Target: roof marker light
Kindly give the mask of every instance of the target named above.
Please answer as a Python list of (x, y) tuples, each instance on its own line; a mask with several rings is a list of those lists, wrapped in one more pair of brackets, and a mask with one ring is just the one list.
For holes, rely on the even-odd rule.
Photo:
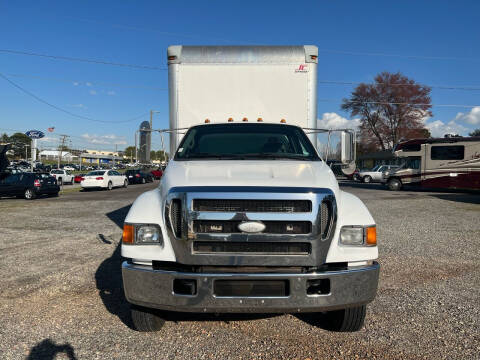
[(248, 118), (245, 117), (241, 120), (244, 122), (248, 122)]
[(281, 119), (280, 123), (286, 123), (286, 120), (285, 119)]
[(232, 117), (230, 117), (229, 119), (228, 117), (228, 122), (233, 122), (234, 121)]
[(313, 60), (315, 60), (319, 57), (316, 55), (310, 55), (310, 58)]
[(257, 122), (263, 122), (263, 120), (260, 116), (257, 120)]
[(207, 120), (206, 118), (204, 122), (206, 123), (210, 123), (210, 121), (207, 117)]
[(170, 55), (172, 56), (168, 56), (168, 60), (173, 61), (171, 60), (175, 60), (178, 58), (174, 55)]

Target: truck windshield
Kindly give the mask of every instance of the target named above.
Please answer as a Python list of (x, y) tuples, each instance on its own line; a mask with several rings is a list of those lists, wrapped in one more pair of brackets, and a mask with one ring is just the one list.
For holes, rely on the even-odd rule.
[(185, 135), (175, 155), (175, 160), (200, 159), (233, 159), (237, 160), (264, 159), (286, 159), (316, 161), (320, 160), (307, 136), (300, 128), (294, 126), (271, 124), (212, 124), (192, 127)]

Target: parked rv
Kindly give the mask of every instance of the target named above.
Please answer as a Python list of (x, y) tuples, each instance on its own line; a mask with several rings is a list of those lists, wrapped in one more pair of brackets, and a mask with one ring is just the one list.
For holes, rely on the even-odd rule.
[(415, 139), (400, 143), (395, 149), (395, 156), (405, 160), (400, 168), (393, 171), (388, 171), (383, 174), (382, 183), (386, 184), (390, 190), (399, 190), (405, 185), (414, 185), (429, 188), (480, 190), (480, 137), (451, 137), (447, 138)]
[[(211, 313), (238, 312), (282, 313), (307, 312), (331, 329), (338, 331), (356, 331), (363, 327), (367, 304), (376, 296), (379, 271), (375, 221), (359, 198), (341, 190), (330, 167), (321, 160), (316, 149), (317, 114), (316, 110), (318, 48), (313, 46), (170, 46), (168, 50), (171, 159), (157, 189), (142, 194), (133, 203), (125, 220), (121, 252), (126, 261), (122, 265), (123, 282), (126, 299), (130, 302), (133, 325), (140, 331), (158, 331), (164, 323), (161, 313), (150, 308), (173, 311)], [(354, 169), (355, 139), (353, 131), (341, 131), (341, 157), (346, 169)]]

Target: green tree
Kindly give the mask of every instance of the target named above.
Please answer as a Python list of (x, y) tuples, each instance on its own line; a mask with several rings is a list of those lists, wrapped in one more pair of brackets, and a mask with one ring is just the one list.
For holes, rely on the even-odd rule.
[(4, 132), (0, 138), (0, 143), (7, 143), (9, 142), (9, 138), (7, 134), (5, 133)]
[(469, 136), (480, 136), (480, 128), (478, 129), (476, 129), (470, 133), (469, 132)]
[(129, 146), (124, 150), (124, 154), (127, 158), (131, 159), (134, 159), (135, 157), (135, 147), (133, 146)]
[(11, 143), (11, 149), (13, 153), (14, 158), (24, 158), (26, 154), (28, 159), (29, 156), (30, 158), (31, 148), (30, 150), (31, 144), (31, 140), (29, 137), (22, 133), (15, 133), (8, 138), (8, 142)]

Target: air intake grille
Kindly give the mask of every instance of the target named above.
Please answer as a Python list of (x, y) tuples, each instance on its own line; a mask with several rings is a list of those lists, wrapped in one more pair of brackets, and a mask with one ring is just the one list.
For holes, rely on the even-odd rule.
[(332, 220), (332, 205), (330, 201), (326, 200), (324, 200), (321, 204), (320, 210), (321, 226), (321, 234), (324, 239), (328, 237), (330, 229), (330, 225)]
[(272, 243), (262, 242), (231, 242), (209, 241), (195, 241), (193, 244), (193, 251), (196, 253), (204, 253), (202, 254), (214, 253), (218, 254), (221, 253), (226, 254), (230, 253), (237, 254), (241, 253), (256, 254), (293, 255), (307, 255), (311, 253), (311, 243), (298, 243), (276, 242)]
[[(308, 221), (262, 221), (266, 228), (262, 233), (273, 234), (309, 234), (312, 230), (312, 224)], [(243, 233), (238, 227), (242, 222), (240, 221), (228, 221), (206, 220), (195, 220), (193, 223), (195, 233)]]
[(171, 203), (170, 208), (171, 227), (173, 232), (176, 237), (181, 237), (182, 231), (182, 221), (181, 200), (179, 199), (173, 199)]
[(230, 212), (270, 212), (287, 213), (308, 212), (312, 212), (312, 204), (310, 200), (254, 200), (232, 199), (195, 199), (193, 202), (193, 207), (194, 211)]

